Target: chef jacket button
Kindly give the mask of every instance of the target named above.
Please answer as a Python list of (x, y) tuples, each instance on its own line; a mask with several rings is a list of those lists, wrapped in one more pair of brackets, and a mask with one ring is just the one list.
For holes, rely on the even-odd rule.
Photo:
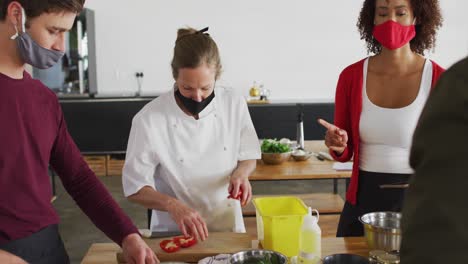
[(215, 115), (214, 113), (214, 117), (217, 117), (216, 113)]
[(177, 125), (175, 124), (172, 125), (174, 126), (172, 127), (177, 128)]
[(227, 149), (227, 147), (224, 147), (224, 151), (228, 150)]
[(180, 163), (181, 161), (183, 164), (184, 160), (185, 159), (180, 159)]

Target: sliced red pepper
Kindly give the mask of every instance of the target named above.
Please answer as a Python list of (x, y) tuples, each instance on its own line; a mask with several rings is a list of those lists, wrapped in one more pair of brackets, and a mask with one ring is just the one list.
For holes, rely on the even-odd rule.
[(180, 246), (172, 240), (164, 240), (160, 242), (160, 245), (161, 249), (168, 253), (172, 253), (178, 251), (180, 248)]
[(227, 198), (241, 200), (242, 194), (243, 194), (242, 190), (239, 190), (238, 193), (239, 194), (235, 197), (232, 196), (232, 193), (230, 194), (229, 195)]
[(191, 247), (192, 246), (196, 244), (197, 242), (196, 238), (192, 237), (188, 237), (181, 236), (177, 237), (174, 237), (173, 240), (176, 244), (183, 248)]

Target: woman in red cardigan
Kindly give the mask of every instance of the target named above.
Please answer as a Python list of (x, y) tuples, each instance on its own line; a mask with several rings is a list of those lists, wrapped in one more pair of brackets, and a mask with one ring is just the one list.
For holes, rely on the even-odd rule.
[(376, 54), (347, 67), (340, 75), (337, 87), (335, 102), (335, 125), (330, 124), (322, 120), (318, 121), (327, 128), (325, 142), (336, 161), (346, 162), (353, 158), (354, 162), (351, 180), (347, 191), (346, 202), (341, 215), (336, 236), (363, 236), (363, 225), (358, 221), (358, 217), (366, 213), (376, 211), (401, 211), (405, 191), (409, 176), (414, 172), (409, 164), (409, 153), (412, 136), (422, 109), (431, 90), (444, 70), (437, 64), (423, 57), (424, 51), (434, 47), (436, 32), (443, 22), (438, 0), (365, 0), (357, 24), (362, 39), (366, 40), (368, 51)]

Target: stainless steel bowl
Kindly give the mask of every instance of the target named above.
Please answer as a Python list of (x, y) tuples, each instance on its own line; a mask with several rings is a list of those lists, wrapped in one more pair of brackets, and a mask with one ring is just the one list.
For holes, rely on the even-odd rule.
[(242, 251), (234, 254), (230, 256), (229, 261), (230, 264), (270, 264), (268, 263), (275, 264), (284, 264), (288, 263), (288, 258), (282, 254), (274, 251), (266, 250), (248, 250), (246, 251)]
[(399, 251), (401, 243), (401, 213), (393, 212), (374, 212), (363, 215), (359, 218), (360, 222), (364, 225), (364, 233), (370, 250), (378, 249), (383, 250), (388, 252), (395, 251)]
[(330, 255), (323, 258), (322, 264), (368, 264), (371, 262), (366, 258), (358, 255), (348, 254), (333, 254), (335, 255)]

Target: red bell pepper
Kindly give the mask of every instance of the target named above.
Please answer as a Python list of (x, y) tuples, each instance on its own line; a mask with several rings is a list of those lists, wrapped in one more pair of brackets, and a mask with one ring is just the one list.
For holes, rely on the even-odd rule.
[(192, 237), (188, 237), (181, 236), (177, 237), (174, 237), (173, 240), (177, 245), (183, 248), (191, 247), (192, 246), (196, 244), (197, 242), (196, 238)]
[(227, 198), (239, 200), (241, 200), (243, 192), (241, 191), (243, 190), (239, 190), (238, 193), (238, 194), (235, 198), (232, 194), (231, 192)]
[(172, 240), (164, 240), (160, 242), (160, 245), (161, 249), (168, 253), (172, 253), (178, 251), (180, 248), (180, 246)]

